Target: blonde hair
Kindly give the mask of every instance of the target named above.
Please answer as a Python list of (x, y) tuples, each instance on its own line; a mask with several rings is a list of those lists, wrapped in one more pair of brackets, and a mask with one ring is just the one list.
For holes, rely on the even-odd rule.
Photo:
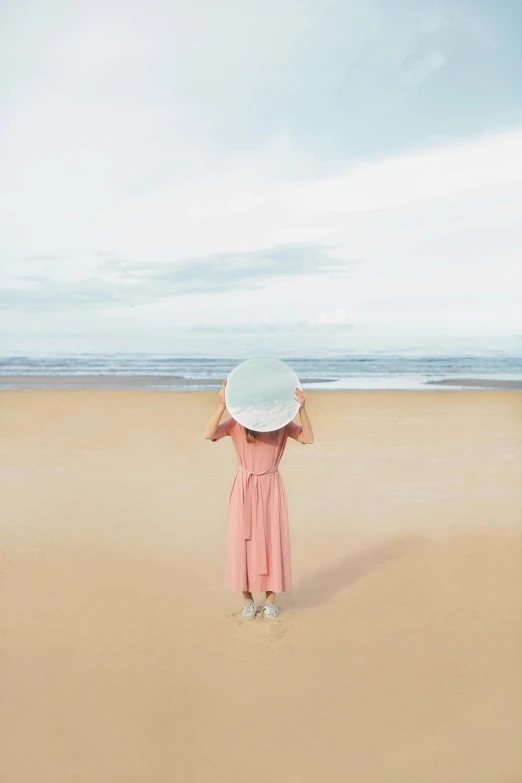
[[(258, 442), (259, 434), (258, 432), (245, 427), (244, 429), (247, 442), (251, 444), (254, 443), (254, 444)], [(270, 432), (271, 436), (274, 437), (276, 436), (279, 430), (275, 430)]]

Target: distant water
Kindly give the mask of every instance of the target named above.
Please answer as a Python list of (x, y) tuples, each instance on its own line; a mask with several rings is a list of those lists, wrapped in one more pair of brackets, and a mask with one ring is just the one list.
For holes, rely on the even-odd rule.
[[(307, 358), (279, 356), (297, 375), (307, 389), (413, 389), (456, 388), (430, 385), (426, 382), (467, 378), (522, 381), (522, 356), (513, 356), (501, 351), (492, 351), (485, 355), (470, 353), (466, 355), (423, 354), (410, 350), (402, 352), (377, 352)], [(81, 353), (73, 355), (52, 355), (38, 356), (12, 355), (0, 357), (0, 389), (24, 388), (24, 384), (14, 378), (18, 376), (31, 376), (35, 379), (25, 386), (33, 388), (61, 385), (60, 377), (74, 377), (76, 388), (82, 376), (96, 376), (96, 386), (110, 388), (110, 378), (119, 378), (118, 386), (171, 389), (218, 389), (231, 370), (245, 358), (212, 358), (168, 355), (164, 354), (126, 353), (104, 354)], [(184, 379), (187, 383), (168, 385), (168, 378)], [(63, 386), (68, 387), (64, 378)], [(90, 385), (86, 378), (86, 388)]]

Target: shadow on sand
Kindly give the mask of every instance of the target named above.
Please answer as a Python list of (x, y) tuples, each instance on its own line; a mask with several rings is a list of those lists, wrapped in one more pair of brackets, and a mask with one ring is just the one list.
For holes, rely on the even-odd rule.
[(410, 535), (405, 537), (396, 537), (385, 543), (382, 542), (365, 550), (350, 554), (321, 570), (306, 576), (295, 590), (286, 597), (285, 606), (289, 609), (305, 609), (320, 606), (329, 602), (337, 593), (355, 583), (386, 562), (390, 560), (403, 557), (426, 541), (422, 536)]

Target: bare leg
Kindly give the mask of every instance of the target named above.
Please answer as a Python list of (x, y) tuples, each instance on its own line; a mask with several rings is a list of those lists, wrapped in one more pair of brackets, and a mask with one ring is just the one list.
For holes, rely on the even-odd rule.
[(253, 598), (252, 593), (247, 591), (243, 591), (243, 596), (245, 600), (253, 600)]
[(266, 599), (265, 603), (275, 602), (274, 601), (275, 597), (275, 593), (272, 591), (266, 591)]

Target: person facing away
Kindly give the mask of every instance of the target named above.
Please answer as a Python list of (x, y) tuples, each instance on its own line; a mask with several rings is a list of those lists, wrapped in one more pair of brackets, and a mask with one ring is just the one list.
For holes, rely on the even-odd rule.
[(242, 592), (244, 600), (243, 617), (255, 619), (257, 611), (252, 592), (265, 592), (265, 602), (262, 609), (264, 617), (275, 620), (279, 611), (274, 601), (276, 593), (289, 591), (291, 587), (291, 566), (287, 503), (284, 485), (278, 468), (289, 436), (302, 444), (312, 444), (314, 440), (311, 425), (305, 408), (306, 396), (297, 386), (294, 397), (299, 403), (301, 426), (291, 421), (286, 426), (272, 432), (257, 432), (244, 427), (231, 417), (219, 423), (226, 407), (225, 398), (226, 380), (219, 392), (219, 405), (206, 426), (204, 438), (215, 442), (226, 436), (231, 436), (238, 460), (237, 472), (229, 495), (225, 584), (233, 590)]

